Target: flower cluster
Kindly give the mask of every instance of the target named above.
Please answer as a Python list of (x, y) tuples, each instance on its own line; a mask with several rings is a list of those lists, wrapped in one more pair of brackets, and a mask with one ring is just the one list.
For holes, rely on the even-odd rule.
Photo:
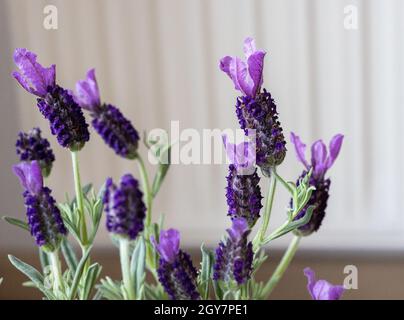
[(272, 168), (281, 164), (285, 158), (286, 152), (286, 144), (282, 128), (278, 119), (278, 115), (275, 104), (269, 92), (264, 89), (261, 93), (261, 87), (263, 83), (263, 71), (265, 52), (261, 50), (256, 49), (255, 42), (251, 37), (244, 40), (244, 51), (246, 58), (246, 62), (237, 57), (226, 56), (220, 60), (220, 69), (230, 77), (234, 84), (236, 90), (240, 91), (243, 95), (237, 98), (236, 107), (236, 113), (239, 120), (240, 127), (248, 134), (248, 130), (255, 130), (256, 142), (256, 160), (257, 164), (262, 170), (265, 175), (269, 176)]
[(190, 255), (180, 249), (180, 235), (178, 231), (174, 229), (167, 230), (161, 230), (158, 244), (153, 237), (152, 241), (160, 256), (159, 266), (157, 271), (159, 280), (167, 293), (172, 300), (196, 300), (200, 299), (200, 295), (197, 289), (196, 279), (197, 277), (197, 272), (192, 263)]
[(69, 91), (61, 87), (56, 84), (56, 66), (54, 65), (46, 69), (35, 60), (37, 56), (33, 53), (25, 49), (16, 49), (14, 55), (14, 60), (20, 72), (14, 71), (13, 75), (20, 85), (30, 93), (38, 97), (37, 102), (37, 106), (44, 117), (49, 121), (52, 134), (56, 136), (60, 145), (74, 151), (80, 150), (89, 139), (89, 135), (88, 126), (86, 122), (82, 111), (78, 104), (74, 101), (73, 97)]
[[(165, 230), (163, 218), (159, 223), (152, 223), (153, 202), (170, 165), (160, 162), (152, 181), (139, 151), (139, 133), (117, 107), (102, 102), (94, 68), (88, 71), (85, 79), (77, 82), (75, 94), (56, 83), (56, 65), (45, 68), (37, 62), (35, 54), (25, 49), (15, 49), (14, 58), (18, 70), (12, 74), (25, 90), (37, 97), (37, 106), (44, 117), (49, 120), (51, 134), (56, 136), (58, 143), (71, 151), (75, 192), (75, 198), (67, 195), (65, 203), (56, 203), (49, 188), (45, 186), (43, 178), (49, 175), (55, 158), (49, 142), (42, 136), (39, 128), (19, 133), (16, 148), (20, 163), (12, 167), (24, 190), (23, 196), (27, 215), (27, 222), (6, 216), (6, 221), (30, 231), (40, 249), (44, 276), (17, 258), (9, 256), (10, 261), (30, 278), (47, 299), (89, 299), (94, 287), (98, 290), (94, 298), (117, 299), (156, 299), (191, 300), (208, 299), (214, 296), (218, 299), (266, 299), (279, 281), (293, 257), (300, 239), (318, 230), (324, 217), (329, 196), (330, 180), (326, 174), (340, 153), (343, 137), (340, 133), (331, 139), (329, 151), (321, 139), (312, 145), (311, 163), (307, 162), (304, 153), (306, 147), (294, 133), (290, 135), (298, 157), (305, 167), (296, 184), (285, 181), (276, 170), (286, 157), (286, 144), (276, 105), (270, 93), (262, 87), (265, 51), (257, 50), (253, 38), (247, 38), (244, 42), (245, 61), (235, 57), (226, 56), (220, 60), (220, 69), (228, 75), (241, 95), (237, 98), (236, 113), (240, 127), (245, 133), (243, 143), (232, 144), (226, 135), (222, 138), (229, 162), (225, 193), (231, 225), (215, 250), (202, 247), (201, 269), (197, 270), (193, 264), (191, 256), (180, 248), (180, 233), (175, 229)], [(105, 142), (118, 156), (138, 162), (140, 181), (128, 172), (117, 183), (108, 178), (97, 194), (91, 184), (82, 187), (77, 154), (89, 139), (89, 133), (83, 110), (87, 110), (92, 120), (92, 126)], [(89, 256), (104, 212), (106, 213), (106, 228), (119, 248), (122, 281), (115, 281), (107, 277), (96, 284), (102, 267)], [(288, 233), (295, 233), (293, 240), (268, 282), (256, 282), (255, 273), (267, 257), (264, 245)], [(268, 226), (277, 182), (281, 183), (292, 197), (286, 221), (270, 233)], [(324, 280), (316, 280), (313, 270), (307, 268), (304, 272), (308, 280), (308, 290), (314, 300), (335, 300), (340, 298), (344, 290), (342, 286), (335, 286)], [(262, 214), (261, 179), (271, 181)], [(83, 251), (79, 260), (67, 236), (67, 229)], [(49, 265), (52, 285), (48, 287), (43, 280)], [(170, 145), (160, 147), (156, 155), (170, 154)], [(66, 262), (67, 272), (62, 271), (62, 264), (59, 259), (59, 246)], [(259, 228), (253, 239), (249, 239), (256, 224)], [(147, 283), (147, 271), (154, 279), (153, 283)], [(145, 142), (146, 147), (153, 149), (154, 144)]]
[(229, 166), (229, 172), (227, 179), (226, 195), (228, 207), (228, 214), (232, 219), (239, 218), (245, 218), (251, 228), (252, 228), (260, 216), (260, 211), (262, 207), (261, 201), (262, 199), (261, 190), (259, 184), (260, 179), (254, 166), (255, 162), (255, 152), (253, 143), (249, 142), (245, 142), (241, 143), (237, 146), (229, 142), (225, 135), (223, 138), (226, 151), (231, 163)]
[(132, 240), (136, 238), (139, 233), (144, 229), (144, 221), (146, 208), (142, 198), (144, 194), (140, 191), (138, 181), (130, 174), (126, 174), (121, 179), (119, 187), (114, 184), (111, 178), (108, 179), (106, 183), (106, 189), (103, 200), (106, 213), (106, 225), (109, 232), (122, 236), (125, 236)]
[(43, 176), (46, 177), (50, 174), (55, 157), (50, 145), (49, 141), (41, 136), (41, 130), (38, 128), (34, 128), (27, 133), (21, 132), (18, 134), (18, 138), (16, 142), (16, 151), (19, 158), (21, 162), (30, 162), (36, 160), (38, 161), (41, 168)]
[[(331, 182), (330, 178), (325, 178), (325, 174), (335, 161), (340, 151), (343, 140), (343, 135), (339, 134), (335, 135), (332, 139), (329, 146), (329, 154), (327, 157), (327, 148), (323, 141), (319, 140), (313, 143), (311, 150), (312, 154), (310, 165), (305, 158), (305, 153), (306, 145), (301, 141), (299, 137), (292, 132), (291, 135), (291, 140), (295, 147), (297, 156), (300, 162), (304, 165), (305, 169), (297, 183), (298, 185), (302, 179), (306, 175), (308, 171), (312, 170), (312, 174), (308, 183), (315, 188), (306, 206), (295, 219), (298, 219), (304, 216), (309, 206), (314, 206), (312, 217), (308, 223), (295, 230), (297, 234), (305, 236), (309, 235), (319, 229), (325, 216), (325, 211), (327, 207), (327, 203), (329, 196), (329, 190)], [(291, 200), (291, 207), (293, 204)]]
[(111, 104), (101, 104), (100, 96), (97, 81), (95, 77), (95, 70), (93, 69), (88, 71), (86, 79), (77, 82), (75, 99), (83, 109), (89, 110), (93, 119), (92, 124), (94, 128), (102, 138), (107, 145), (113, 149), (115, 153), (125, 158), (131, 159), (136, 158), (139, 138), (139, 136), (137, 131), (128, 119), (124, 117), (120, 110)]
[(21, 163), (13, 167), (13, 170), (20, 180), (21, 184), (25, 190), (23, 194), (25, 201), (26, 211), (31, 234), (35, 239), (37, 245), (43, 247), (49, 251), (53, 251), (57, 249), (63, 236), (67, 234), (60, 212), (51, 194), (51, 190), (43, 185), (43, 179), (40, 165), (36, 160), (29, 163)]
[(226, 231), (229, 233), (227, 239), (221, 242), (216, 250), (216, 259), (215, 261), (213, 279), (216, 280), (221, 280), (228, 282), (234, 279), (239, 284), (243, 284), (250, 278), (252, 269), (253, 256), (252, 243), (248, 242), (247, 238), (250, 232), (247, 222), (244, 218), (237, 218), (232, 221), (232, 227)]

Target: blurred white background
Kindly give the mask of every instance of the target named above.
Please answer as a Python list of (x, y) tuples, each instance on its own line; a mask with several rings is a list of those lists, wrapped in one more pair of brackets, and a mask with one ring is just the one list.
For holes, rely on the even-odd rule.
[[(95, 67), (103, 100), (117, 105), (140, 131), (161, 128), (169, 129), (171, 120), (180, 120), (180, 128), (211, 129), (239, 128), (233, 107), (237, 94), (231, 82), (218, 68), (218, 60), (225, 55), (242, 55), (242, 41), (247, 35), (256, 38), (257, 46), (266, 50), (264, 85), (276, 99), (281, 122), (288, 138), (290, 130), (298, 133), (308, 144), (319, 137), (328, 140), (338, 131), (346, 136), (340, 157), (330, 172), (332, 178), (331, 195), (326, 217), (320, 232), (302, 241), (302, 247), (321, 249), (402, 249), (404, 245), (404, 223), (402, 218), (403, 172), (402, 124), (404, 119), (402, 108), (404, 100), (404, 0), (268, 0), (264, 1), (230, 0), (140, 0), (134, 1), (78, 0), (60, 1), (0, 0), (0, 81), (1, 107), (0, 126), (1, 174), (0, 214), (23, 218), (25, 213), (17, 179), (11, 174), (11, 165), (17, 161), (13, 146), (18, 132), (39, 125), (54, 147), (57, 160), (49, 183), (58, 199), (63, 201), (65, 192), (74, 192), (69, 153), (58, 146), (54, 137), (50, 135), (47, 123), (37, 111), (35, 99), (18, 86), (10, 74), (14, 68), (12, 56), (15, 47), (25, 47), (37, 53), (40, 62), (47, 66), (56, 62), (58, 83), (72, 89), (76, 81), (83, 78), (89, 67)], [(227, 165), (174, 165), (171, 169), (158, 197), (154, 211), (155, 221), (160, 213), (166, 213), (166, 227), (176, 227), (182, 232), (185, 245), (215, 244), (229, 224), (224, 194)], [(93, 130), (91, 140), (80, 154), (83, 182), (93, 181), (98, 188), (109, 175), (117, 179), (129, 170), (137, 174), (135, 163), (118, 158)], [(1, 249), (17, 246), (32, 247), (32, 239), (1, 221), (0, 226)], [(302, 168), (296, 160), (292, 146), (288, 143), (289, 152), (279, 171), (286, 179), (295, 180)], [(288, 200), (286, 192), (279, 187), (271, 222), (272, 229), (283, 221)], [(50, 3), (58, 8), (58, 30), (45, 30), (43, 26), (43, 8)], [(358, 10), (358, 30), (344, 29), (344, 7), (354, 5)], [(97, 246), (112, 247), (102, 225)], [(274, 247), (284, 247), (288, 237), (274, 242)], [(262, 180), (263, 192), (267, 187), (267, 181)]]

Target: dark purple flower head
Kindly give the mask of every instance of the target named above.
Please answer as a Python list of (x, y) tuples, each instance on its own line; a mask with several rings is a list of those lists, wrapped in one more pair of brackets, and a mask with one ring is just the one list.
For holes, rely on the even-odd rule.
[(169, 296), (173, 300), (196, 300), (200, 299), (200, 295), (197, 289), (197, 285), (196, 281), (197, 277), (197, 272), (192, 263), (191, 257), (185, 252), (180, 249), (180, 235), (178, 231), (174, 229), (165, 230), (160, 230), (159, 243), (151, 236), (151, 240), (160, 256), (159, 266), (157, 271), (160, 282)]
[(330, 167), (332, 166), (339, 154), (342, 144), (344, 136), (341, 134), (336, 134), (330, 142), (329, 147), (329, 156), (328, 154), (326, 146), (322, 140), (318, 140), (313, 143), (311, 149), (311, 164), (308, 163), (305, 156), (306, 145), (300, 140), (300, 137), (291, 132), (291, 142), (294, 144), (297, 156), (300, 162), (305, 166), (306, 170), (310, 170), (310, 168), (313, 168), (313, 176), (317, 178), (322, 178)]
[[(309, 185), (315, 187), (307, 204), (296, 217), (296, 219), (302, 218), (306, 213), (308, 207), (313, 206), (313, 212), (310, 221), (306, 224), (293, 231), (297, 234), (303, 236), (308, 236), (319, 229), (325, 216), (325, 213), (329, 196), (329, 189), (331, 184), (331, 180), (325, 177), (326, 172), (334, 163), (340, 151), (343, 140), (343, 135), (339, 134), (335, 135), (330, 142), (329, 153), (327, 157), (327, 148), (321, 139), (312, 144), (312, 154), (311, 165), (306, 161), (305, 154), (306, 145), (301, 141), (299, 137), (292, 132), (291, 135), (291, 140), (295, 147), (298, 159), (305, 167), (305, 169), (297, 181), (297, 185), (299, 185), (301, 179), (305, 177), (309, 170), (314, 169), (309, 180)], [(291, 205), (293, 205), (292, 200), (291, 201)]]
[(31, 234), (35, 239), (37, 245), (42, 247), (46, 250), (53, 251), (57, 249), (63, 236), (68, 233), (65, 227), (59, 210), (49, 188), (43, 186), (43, 180), (41, 172), (41, 168), (37, 160), (29, 163), (25, 162), (13, 166), (13, 170), (19, 179), (25, 191), (23, 195), (25, 199), (25, 204), (27, 212), (28, 223), (30, 228)]
[(339, 300), (344, 292), (344, 287), (340, 285), (331, 285), (328, 281), (324, 280), (315, 280), (315, 274), (313, 270), (309, 268), (305, 268), (304, 273), (308, 281), (307, 288), (313, 300)]
[(121, 112), (118, 108), (110, 104), (101, 104), (99, 91), (97, 81), (95, 77), (95, 70), (93, 69), (88, 71), (86, 79), (77, 82), (75, 99), (83, 109), (88, 110), (93, 118), (92, 124), (94, 128), (102, 138), (107, 145), (113, 149), (115, 153), (125, 158), (132, 159), (137, 156), (137, 151), (139, 138), (139, 134), (132, 124)]
[(20, 72), (16, 71), (15, 70), (12, 74), (22, 87), (30, 93), (43, 98), (45, 97), (48, 91), (48, 87), (54, 87), (56, 84), (55, 80), (56, 76), (56, 69), (55, 65), (50, 66), (49, 68), (45, 68), (40, 64), (36, 61), (37, 55), (31, 52), (24, 48), (17, 48), (14, 53), (14, 60)]
[(231, 163), (229, 166), (229, 172), (227, 179), (226, 195), (228, 207), (228, 214), (232, 219), (241, 218), (241, 217), (247, 219), (248, 225), (252, 228), (260, 216), (260, 211), (262, 207), (261, 202), (262, 198), (259, 183), (260, 179), (255, 168), (255, 148), (253, 143), (249, 142), (244, 142), (237, 145), (228, 142), (226, 135), (223, 138), (227, 154)]
[(69, 148), (72, 151), (79, 151), (89, 139), (88, 127), (81, 109), (74, 100), (70, 92), (58, 86), (55, 80), (56, 73), (54, 64), (48, 68), (42, 67), (36, 60), (36, 55), (26, 49), (16, 49), (14, 55), (14, 61), (21, 72), (14, 72), (13, 75), (20, 84), (29, 92), (39, 97), (37, 100), (37, 106), (44, 117), (49, 120), (52, 134), (56, 135), (58, 141), (61, 146)]
[(43, 176), (45, 177), (49, 176), (53, 163), (55, 159), (52, 149), (51, 150), (49, 141), (41, 136), (41, 130), (38, 128), (32, 128), (28, 133), (22, 132), (18, 133), (18, 138), (16, 142), (16, 151), (19, 156), (21, 162), (32, 161), (37, 160), (41, 167)]
[(75, 99), (78, 104), (83, 108), (90, 111), (94, 111), (100, 107), (101, 103), (98, 85), (95, 76), (95, 69), (90, 69), (87, 73), (86, 79), (76, 82), (76, 92)]
[(270, 93), (264, 89), (254, 98), (247, 96), (238, 97), (236, 105), (236, 113), (239, 120), (240, 127), (245, 130), (246, 135), (252, 135), (251, 132), (255, 135), (256, 147), (256, 162), (266, 176), (269, 176), (271, 168), (278, 166), (282, 163), (286, 155), (286, 144), (281, 125), (279, 121), (276, 106), (272, 98)]
[(244, 53), (246, 58), (246, 62), (237, 57), (226, 56), (221, 59), (219, 68), (229, 76), (235, 85), (235, 89), (240, 91), (245, 95), (254, 98), (260, 90), (263, 80), (263, 71), (265, 52), (261, 50), (257, 50), (256, 48), (254, 39), (249, 37), (244, 40)]
[(216, 254), (213, 278), (215, 281), (222, 280), (226, 282), (234, 280), (239, 284), (243, 284), (250, 278), (252, 270), (253, 254), (252, 243), (248, 241), (248, 236), (250, 232), (246, 219), (242, 218), (238, 218), (233, 220), (231, 228), (227, 230), (228, 236), (225, 241), (220, 242), (218, 247), (216, 250)]
[(106, 220), (106, 225), (109, 232), (122, 236), (129, 237), (129, 239), (135, 239), (140, 232), (144, 230), (144, 221), (146, 209), (145, 205), (142, 199), (143, 195), (139, 188), (139, 183), (132, 175), (126, 174), (121, 179), (119, 187), (118, 187), (113, 183), (112, 179), (108, 179), (106, 183), (106, 190), (104, 196), (104, 204), (107, 217)]

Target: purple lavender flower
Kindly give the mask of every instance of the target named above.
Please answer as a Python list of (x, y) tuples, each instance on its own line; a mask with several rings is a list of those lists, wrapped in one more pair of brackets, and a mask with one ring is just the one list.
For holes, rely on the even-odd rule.
[(14, 60), (20, 72), (15, 71), (12, 74), (22, 87), (32, 94), (38, 96), (37, 105), (40, 111), (45, 118), (49, 120), (52, 134), (56, 136), (60, 145), (74, 151), (80, 150), (89, 139), (89, 134), (88, 127), (81, 109), (74, 100), (70, 92), (60, 87), (56, 83), (56, 69), (54, 64), (48, 68), (43, 67), (36, 61), (37, 55), (25, 49), (16, 49), (14, 55)]
[(284, 160), (286, 153), (286, 144), (281, 125), (278, 119), (278, 115), (275, 104), (270, 94), (264, 88), (261, 93), (261, 88), (263, 81), (263, 71), (265, 52), (256, 49), (254, 40), (251, 38), (246, 38), (244, 42), (244, 52), (246, 56), (246, 63), (239, 58), (227, 56), (221, 59), (220, 64), (220, 69), (230, 77), (235, 85), (235, 89), (240, 91), (243, 95), (237, 98), (236, 107), (236, 113), (238, 117), (241, 128), (245, 130), (252, 129), (256, 131), (256, 147), (257, 151), (256, 160), (257, 164), (262, 170), (265, 175), (270, 175), (270, 168), (280, 165)]
[(13, 166), (13, 170), (20, 180), (21, 184), (25, 190), (23, 194), (27, 211), (28, 223), (30, 228), (31, 234), (35, 239), (37, 245), (49, 251), (53, 251), (57, 249), (63, 236), (67, 234), (60, 212), (56, 205), (55, 201), (51, 194), (51, 190), (43, 185), (43, 179), (40, 166), (37, 160), (30, 162), (23, 162), (17, 165)]
[(306, 206), (301, 211), (295, 219), (299, 219), (305, 215), (306, 211), (309, 206), (314, 206), (313, 213), (311, 219), (307, 224), (302, 226), (295, 230), (295, 233), (305, 236), (309, 235), (320, 228), (322, 222), (325, 216), (325, 212), (329, 195), (329, 191), (331, 180), (325, 177), (326, 172), (334, 163), (340, 151), (344, 136), (340, 134), (335, 135), (332, 139), (329, 146), (329, 155), (327, 155), (327, 148), (323, 141), (319, 140), (313, 143), (311, 150), (312, 153), (311, 164), (308, 163), (305, 157), (305, 153), (306, 145), (301, 141), (299, 137), (292, 132), (291, 135), (291, 141), (295, 146), (297, 156), (299, 161), (304, 165), (305, 169), (297, 181), (297, 185), (299, 184), (301, 179), (312, 169), (312, 174), (309, 181), (310, 185), (316, 188), (313, 192)]
[(248, 241), (248, 236), (250, 232), (246, 219), (242, 218), (237, 218), (233, 220), (231, 228), (227, 230), (228, 236), (225, 241), (220, 242), (218, 247), (216, 250), (216, 255), (213, 278), (215, 281), (220, 280), (227, 282), (233, 279), (239, 284), (243, 284), (250, 278), (252, 270), (253, 254), (252, 243)]
[(142, 199), (143, 195), (139, 188), (139, 183), (132, 175), (126, 174), (121, 179), (119, 187), (117, 187), (109, 177), (106, 183), (106, 190), (104, 196), (104, 203), (107, 216), (106, 221), (106, 226), (109, 232), (122, 236), (125, 236), (132, 240), (136, 238), (139, 233), (144, 230), (144, 221), (146, 208)]
[(129, 120), (122, 114), (118, 108), (110, 104), (101, 104), (101, 101), (98, 86), (95, 76), (95, 70), (92, 69), (87, 72), (87, 78), (76, 83), (76, 94), (75, 99), (82, 108), (88, 110), (93, 118), (92, 124), (94, 128), (99, 134), (107, 145), (111, 147), (115, 152), (117, 154), (125, 158), (132, 159), (137, 156), (137, 152), (139, 137), (138, 133)]
[(37, 160), (42, 170), (42, 174), (45, 178), (50, 174), (55, 157), (51, 148), (49, 141), (41, 136), (41, 130), (38, 128), (34, 128), (26, 133), (21, 131), (18, 135), (18, 138), (16, 142), (16, 152), (19, 157), (21, 162), (32, 161)]
[(339, 300), (344, 292), (344, 287), (340, 285), (331, 285), (328, 281), (324, 280), (315, 280), (315, 274), (313, 270), (309, 268), (305, 268), (304, 273), (307, 278), (308, 282), (307, 288), (313, 300)]
[(157, 271), (160, 282), (169, 296), (173, 300), (196, 300), (200, 299), (200, 295), (197, 289), (196, 278), (197, 280), (197, 272), (192, 263), (191, 257), (185, 252), (180, 249), (180, 235), (178, 231), (174, 229), (167, 230), (161, 230), (158, 245), (155, 239), (151, 236), (151, 240), (160, 256), (159, 266)]
[(223, 138), (226, 151), (231, 162), (229, 166), (229, 172), (227, 179), (226, 195), (228, 207), (228, 214), (232, 219), (241, 218), (245, 218), (251, 228), (252, 228), (260, 216), (260, 211), (262, 207), (261, 200), (262, 200), (261, 191), (259, 184), (260, 178), (258, 177), (257, 170), (254, 165), (255, 163), (255, 150), (254, 145), (250, 142), (245, 142), (238, 145), (237, 146), (228, 142), (226, 136)]

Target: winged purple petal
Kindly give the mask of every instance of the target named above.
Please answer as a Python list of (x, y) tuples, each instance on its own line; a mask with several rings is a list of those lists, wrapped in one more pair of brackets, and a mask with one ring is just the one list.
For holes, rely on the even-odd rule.
[(175, 258), (179, 251), (180, 239), (180, 235), (178, 230), (173, 229), (172, 229), (165, 230), (161, 230), (159, 240), (159, 244), (155, 244), (156, 249), (164, 260), (168, 262), (172, 262), (176, 259)]
[(246, 219), (244, 218), (237, 218), (232, 221), (232, 227), (228, 229), (227, 230), (230, 236), (233, 240), (237, 241), (243, 236), (245, 232), (249, 230), (248, 224)]
[(330, 142), (329, 147), (329, 156), (327, 160), (327, 169), (328, 169), (332, 166), (339, 154), (342, 144), (344, 137), (342, 134), (338, 134), (334, 136)]
[(236, 57), (230, 61), (229, 70), (230, 73), (236, 89), (241, 91), (243, 93), (248, 96), (252, 96), (252, 92), (254, 84), (247, 71), (247, 66), (245, 62), (240, 59), (241, 58)]
[(249, 74), (253, 82), (252, 94), (253, 98), (259, 92), (263, 82), (263, 71), (265, 54), (267, 54), (263, 51), (256, 51), (250, 55), (247, 61)]
[(314, 167), (314, 175), (318, 177), (324, 175), (327, 169), (327, 150), (326, 146), (322, 140), (317, 140), (317, 141), (313, 143), (311, 150), (312, 154), (312, 160), (311, 158), (313, 169)]
[(13, 166), (13, 171), (18, 177), (23, 188), (34, 194), (38, 194), (42, 190), (43, 184), (43, 179), (40, 166), (38, 161), (33, 161), (29, 163), (25, 162)]
[(304, 273), (308, 281), (307, 288), (310, 294), (314, 300), (339, 300), (343, 294), (344, 290), (343, 286), (339, 285), (331, 285), (328, 281), (324, 280), (320, 280), (316, 281), (315, 274), (313, 270), (309, 268), (305, 268)]
[(243, 50), (246, 57), (247, 60), (256, 50), (255, 40), (251, 37), (247, 37), (244, 41), (244, 45)]
[(230, 163), (235, 165), (237, 169), (241, 169), (240, 174), (252, 174), (251, 170), (254, 170), (254, 166), (256, 162), (256, 149), (254, 144), (250, 141), (239, 143), (241, 144), (236, 145), (229, 142), (227, 136), (223, 134), (223, 141), (228, 158)]
[(306, 168), (307, 170), (309, 167), (305, 155), (306, 145), (301, 141), (300, 137), (291, 132), (290, 137), (291, 142), (294, 144), (296, 153), (298, 159)]
[(230, 73), (230, 62), (232, 61), (233, 57), (229, 56), (224, 56), (220, 61), (219, 67), (221, 71), (225, 72), (232, 80), (232, 77)]
[(20, 72), (15, 71), (12, 74), (17, 81), (21, 84), (24, 89), (33, 94), (41, 97), (45, 96), (47, 92), (47, 88), (55, 86), (56, 73), (56, 69), (55, 65), (50, 66), (49, 68), (45, 68), (40, 64), (36, 60), (37, 56), (33, 53), (24, 48), (17, 48), (14, 53), (14, 61), (16, 65)]
[(98, 85), (95, 76), (95, 69), (90, 69), (87, 73), (86, 80), (81, 80), (76, 83), (76, 90), (75, 101), (83, 108), (89, 110), (93, 110), (101, 105), (100, 97)]
[(316, 299), (313, 292), (313, 289), (316, 282), (315, 278), (315, 274), (313, 270), (312, 269), (307, 267), (307, 268), (304, 269), (304, 274), (306, 277), (308, 281), (307, 285), (307, 289), (312, 297), (312, 299)]

